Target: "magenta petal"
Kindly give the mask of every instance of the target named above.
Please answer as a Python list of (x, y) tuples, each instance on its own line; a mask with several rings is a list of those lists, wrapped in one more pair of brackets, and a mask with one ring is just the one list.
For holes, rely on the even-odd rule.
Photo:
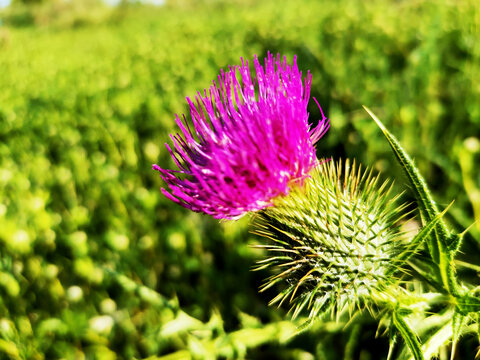
[(176, 120), (182, 134), (172, 135), (173, 148), (166, 146), (179, 169), (164, 169), (155, 164), (152, 169), (160, 172), (162, 179), (167, 183), (169, 190), (162, 189), (162, 193), (171, 200), (191, 210), (208, 214), (216, 218), (236, 219), (251, 211), (257, 211), (272, 205), (272, 198), (288, 194), (292, 182), (301, 182), (317, 164), (314, 145), (328, 130), (330, 124), (323, 114), (317, 126), (310, 129), (307, 108), (310, 96), (311, 76), (309, 72), (303, 80), (294, 57), (293, 64), (287, 62), (286, 57), (274, 56), (269, 53), (262, 66), (255, 55), (253, 62), (256, 78), (252, 79), (248, 61), (242, 60), (242, 66), (231, 66), (228, 71), (222, 71), (208, 91), (198, 92), (194, 102), (187, 98), (194, 130), (177, 116)]

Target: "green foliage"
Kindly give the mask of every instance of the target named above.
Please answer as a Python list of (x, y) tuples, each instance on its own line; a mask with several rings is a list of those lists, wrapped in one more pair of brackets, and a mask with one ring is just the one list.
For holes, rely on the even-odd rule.
[(79, 27), (101, 23), (108, 19), (111, 15), (112, 11), (101, 0), (14, 0), (9, 8), (5, 13), (4, 20), (6, 24), (18, 27), (29, 26), (64, 28)]
[[(360, 105), (381, 106), (376, 111), (414, 159), (441, 208), (457, 200), (443, 220), (459, 233), (479, 219), (480, 174), (476, 169), (480, 155), (478, 134), (480, 126), (480, 75), (479, 10), (475, 0), (458, 2), (408, 1), (282, 1), (197, 3), (193, 8), (176, 3), (162, 8), (139, 7), (99, 8), (73, 1), (58, 8), (47, 3), (32, 9), (7, 9), (0, 12), (0, 156), (0, 357), (42, 359), (69, 358), (202, 358), (205, 354), (222, 358), (322, 359), (357, 358), (383, 359), (388, 350), (388, 339), (374, 340), (376, 324), (367, 313), (355, 316), (356, 327), (348, 326), (348, 314), (340, 316), (338, 324), (325, 319), (291, 340), (291, 324), (282, 310), (265, 307), (274, 290), (258, 295), (257, 290), (267, 273), (248, 271), (265, 254), (246, 245), (261, 241), (246, 232), (246, 221), (221, 224), (176, 207), (160, 195), (161, 180), (150, 170), (151, 163), (167, 164), (171, 161), (162, 144), (174, 127), (174, 114), (188, 111), (183, 98), (209, 86), (219, 69), (255, 54), (262, 56), (269, 50), (298, 56), (299, 66), (313, 73), (313, 92), (332, 121), (332, 129), (319, 146), (321, 157), (352, 157), (374, 167), (404, 186), (402, 169), (395, 166), (385, 141)], [(420, 317), (412, 313), (408, 320), (413, 329), (436, 321), (437, 327), (425, 326), (418, 336), (432, 354), (456, 326), (440, 317)], [(457, 272), (477, 284), (477, 271), (461, 265), (479, 262), (480, 220), (464, 235)], [(458, 330), (457, 358), (471, 358), (477, 344)], [(312, 102), (311, 119), (321, 117)], [(472, 305), (466, 295), (464, 305)], [(452, 319), (452, 312), (441, 316)]]

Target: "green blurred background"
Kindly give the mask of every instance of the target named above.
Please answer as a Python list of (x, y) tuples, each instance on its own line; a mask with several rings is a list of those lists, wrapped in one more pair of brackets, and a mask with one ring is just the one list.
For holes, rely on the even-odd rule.
[[(255, 0), (168, 1), (159, 6), (124, 1), (114, 6), (91, 0), (16, 0), (0, 11), (0, 358), (18, 359), (315, 359), (385, 359), (389, 341), (384, 337), (375, 338), (376, 322), (364, 313), (349, 325), (326, 319), (315, 324), (312, 329), (291, 339), (298, 323), (292, 323), (286, 310), (267, 306), (275, 291), (258, 294), (257, 289), (268, 274), (250, 270), (264, 254), (250, 246), (262, 241), (248, 232), (248, 219), (220, 223), (208, 217), (192, 213), (166, 200), (159, 191), (163, 181), (151, 170), (151, 163), (174, 166), (163, 144), (175, 129), (174, 114), (188, 112), (184, 98), (209, 86), (222, 67), (271, 52), (298, 56), (299, 67), (313, 73), (312, 95), (317, 98), (331, 121), (331, 130), (318, 146), (318, 157), (351, 157), (382, 172), (385, 177), (395, 178), (399, 190), (406, 188), (406, 181), (379, 130), (360, 106), (364, 104), (372, 108), (414, 157), (442, 207), (456, 200), (446, 219), (459, 232), (480, 218), (480, 111), (480, 10), (476, 0), (453, 1)], [(473, 263), (480, 263), (480, 220), (466, 237), (462, 257)], [(457, 359), (473, 359), (474, 339), (463, 340)], [(321, 116), (311, 102), (311, 120)], [(413, 200), (407, 188), (406, 201)]]

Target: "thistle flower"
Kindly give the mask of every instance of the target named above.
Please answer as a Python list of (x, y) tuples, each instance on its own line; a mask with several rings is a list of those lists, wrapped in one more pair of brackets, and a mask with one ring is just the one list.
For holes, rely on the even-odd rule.
[(309, 71), (304, 80), (294, 57), (292, 66), (285, 59), (268, 54), (263, 67), (254, 57), (256, 80), (252, 80), (248, 62), (242, 60), (242, 67), (233, 66), (219, 75), (217, 83), (213, 83), (208, 92), (198, 92), (194, 102), (187, 98), (193, 125), (193, 131), (184, 115), (183, 120), (177, 116), (176, 121), (182, 134), (170, 135), (175, 149), (166, 146), (179, 169), (164, 169), (155, 164), (153, 169), (158, 171), (170, 190), (162, 189), (165, 196), (186, 208), (211, 215), (216, 218), (236, 219), (251, 211), (255, 211), (271, 206), (275, 197), (288, 194), (292, 184), (303, 181), (317, 163), (314, 145), (328, 130), (328, 121), (323, 115), (317, 126), (310, 129), (307, 108), (310, 96), (311, 76)]
[(400, 237), (401, 233), (397, 225), (405, 205), (396, 206), (397, 197), (389, 197), (391, 189), (386, 182), (380, 185), (377, 177), (370, 172), (365, 172), (346, 161), (344, 166), (339, 162), (328, 161), (321, 164), (311, 172), (311, 177), (304, 182), (304, 186), (293, 189), (288, 196), (276, 199), (275, 206), (261, 211), (255, 218), (256, 233), (270, 239), (273, 243), (263, 246), (271, 253), (271, 257), (259, 262), (258, 269), (271, 268), (276, 273), (268, 279), (261, 290), (265, 290), (280, 282), (286, 287), (271, 302), (281, 304), (286, 301), (292, 302), (295, 317), (304, 307), (310, 308), (310, 319), (327, 309), (340, 309), (349, 304), (357, 305), (375, 291), (384, 289), (386, 285), (396, 280), (390, 276), (396, 271), (399, 264), (395, 261), (396, 255), (405, 249)]

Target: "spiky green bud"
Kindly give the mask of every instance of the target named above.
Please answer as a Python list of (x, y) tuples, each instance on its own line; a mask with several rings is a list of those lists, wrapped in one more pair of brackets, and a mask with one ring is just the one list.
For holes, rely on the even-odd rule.
[(380, 291), (394, 280), (391, 275), (399, 264), (395, 259), (405, 248), (398, 224), (404, 213), (405, 206), (396, 204), (398, 196), (390, 196), (392, 188), (388, 182), (380, 183), (378, 176), (374, 176), (371, 171), (364, 171), (347, 160), (343, 166), (342, 162), (325, 161), (310, 173), (311, 177), (284, 197), (276, 199), (275, 205), (259, 213), (255, 220), (256, 233), (271, 240), (271, 244), (264, 246), (272, 256), (259, 262), (258, 269), (271, 268), (275, 272), (261, 288), (265, 290), (278, 283), (282, 283), (286, 287), (271, 302), (281, 304), (286, 301), (292, 302), (295, 317), (305, 307), (309, 308), (311, 319), (326, 309), (339, 309), (346, 305), (357, 305), (365, 302), (372, 293)]

